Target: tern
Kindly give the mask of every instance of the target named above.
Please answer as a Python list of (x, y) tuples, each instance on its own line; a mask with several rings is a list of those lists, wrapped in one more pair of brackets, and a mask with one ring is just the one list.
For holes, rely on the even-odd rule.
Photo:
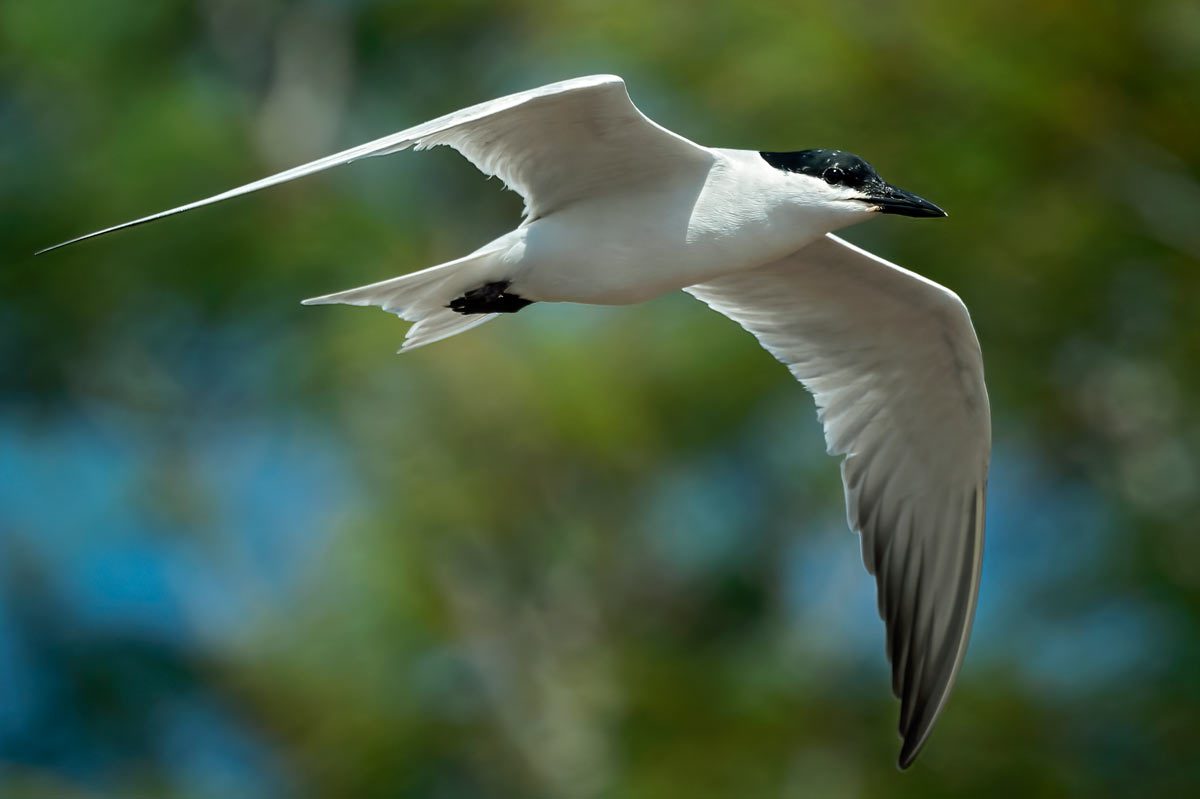
[(876, 578), (879, 614), (884, 619), (893, 693), (901, 700), (899, 768), (908, 768), (923, 747), (949, 696), (967, 647), (979, 589), (991, 431), (981, 352), (967, 309), (955, 292), (831, 235), (880, 213), (925, 218), (946, 216), (938, 206), (882, 180), (870, 163), (836, 148), (763, 152), (703, 147), (651, 121), (634, 106), (621, 77), (602, 75), (567, 80), (485, 102), (208, 198), (72, 239), (49, 249), (167, 217), (365, 158), (445, 145), (458, 151), (486, 175), (498, 177), (524, 199), (523, 219), (515, 229), (461, 258), (385, 281), (304, 301), (379, 307), (410, 322), (402, 351), (432, 343), (539, 302), (632, 304), (682, 289), (750, 331), (814, 395), (829, 454), (840, 456), (849, 528), (859, 534), (865, 568)]

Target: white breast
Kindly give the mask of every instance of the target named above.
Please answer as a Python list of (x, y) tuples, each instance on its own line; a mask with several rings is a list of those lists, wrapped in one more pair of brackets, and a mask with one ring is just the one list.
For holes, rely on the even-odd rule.
[(681, 176), (668, 183), (652, 183), (630, 191), (586, 199), (522, 227), (507, 258), (513, 266), (513, 290), (529, 299), (607, 304), (635, 303), (722, 275), (754, 267), (786, 255), (827, 232), (822, 223), (789, 204), (785, 177), (751, 151), (718, 150), (710, 168)]

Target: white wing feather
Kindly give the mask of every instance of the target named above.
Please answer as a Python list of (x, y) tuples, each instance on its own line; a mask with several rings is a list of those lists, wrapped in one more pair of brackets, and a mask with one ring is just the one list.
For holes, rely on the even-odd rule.
[(946, 700), (965, 653), (977, 598), (983, 545), (985, 489), (990, 449), (990, 415), (979, 346), (965, 306), (954, 292), (829, 235), (786, 258), (685, 290), (745, 327), (814, 394), (830, 454), (845, 455), (842, 467), (849, 525), (860, 534), (865, 566), (877, 579), (879, 611), (886, 624), (894, 692), (901, 701), (901, 767), (907, 767), (923, 745)]
[(572, 79), (488, 101), (207, 198), (80, 236), (44, 249), (40, 253), (243, 195), (367, 157), (390, 154), (412, 147), (420, 149), (441, 145), (452, 146), (488, 176), (497, 176), (525, 198), (527, 215), (536, 218), (550, 213), (578, 198), (657, 177), (690, 162), (711, 160), (708, 151), (650, 121), (632, 104), (622, 79), (609, 74)]

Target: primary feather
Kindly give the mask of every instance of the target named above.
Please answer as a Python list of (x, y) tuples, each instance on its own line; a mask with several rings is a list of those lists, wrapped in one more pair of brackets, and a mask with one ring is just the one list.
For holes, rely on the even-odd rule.
[(624, 183), (653, 179), (672, 160), (661, 156), (705, 158), (705, 150), (650, 121), (632, 104), (623, 81), (618, 76), (598, 75), (559, 82), (485, 102), (203, 199), (86, 234), (40, 250), (39, 254), (82, 241), (210, 205), (365, 158), (442, 145), (452, 146), (488, 176), (496, 176), (525, 199), (527, 216), (541, 216), (577, 198)]
[(908, 767), (919, 752), (943, 707), (965, 654), (977, 597), (983, 548), (984, 500), (990, 448), (990, 417), (980, 351), (966, 308), (955, 294), (935, 283), (829, 235), (783, 260), (685, 289), (748, 330), (814, 394), (830, 454), (844, 456), (842, 469), (849, 526), (860, 534), (864, 564), (877, 581), (879, 611), (887, 626), (887, 649), (893, 672), (893, 691), (901, 701), (902, 767)]

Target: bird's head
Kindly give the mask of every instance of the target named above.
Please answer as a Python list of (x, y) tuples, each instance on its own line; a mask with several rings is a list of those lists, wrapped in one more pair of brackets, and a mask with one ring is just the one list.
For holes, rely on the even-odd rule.
[(791, 152), (760, 152), (761, 157), (771, 166), (796, 176), (799, 195), (806, 205), (819, 206), (835, 217), (844, 217), (846, 224), (850, 224), (874, 212), (915, 217), (935, 218), (947, 216), (946, 212), (932, 203), (914, 194), (896, 187), (883, 180), (869, 163), (854, 154), (835, 149), (810, 149)]

